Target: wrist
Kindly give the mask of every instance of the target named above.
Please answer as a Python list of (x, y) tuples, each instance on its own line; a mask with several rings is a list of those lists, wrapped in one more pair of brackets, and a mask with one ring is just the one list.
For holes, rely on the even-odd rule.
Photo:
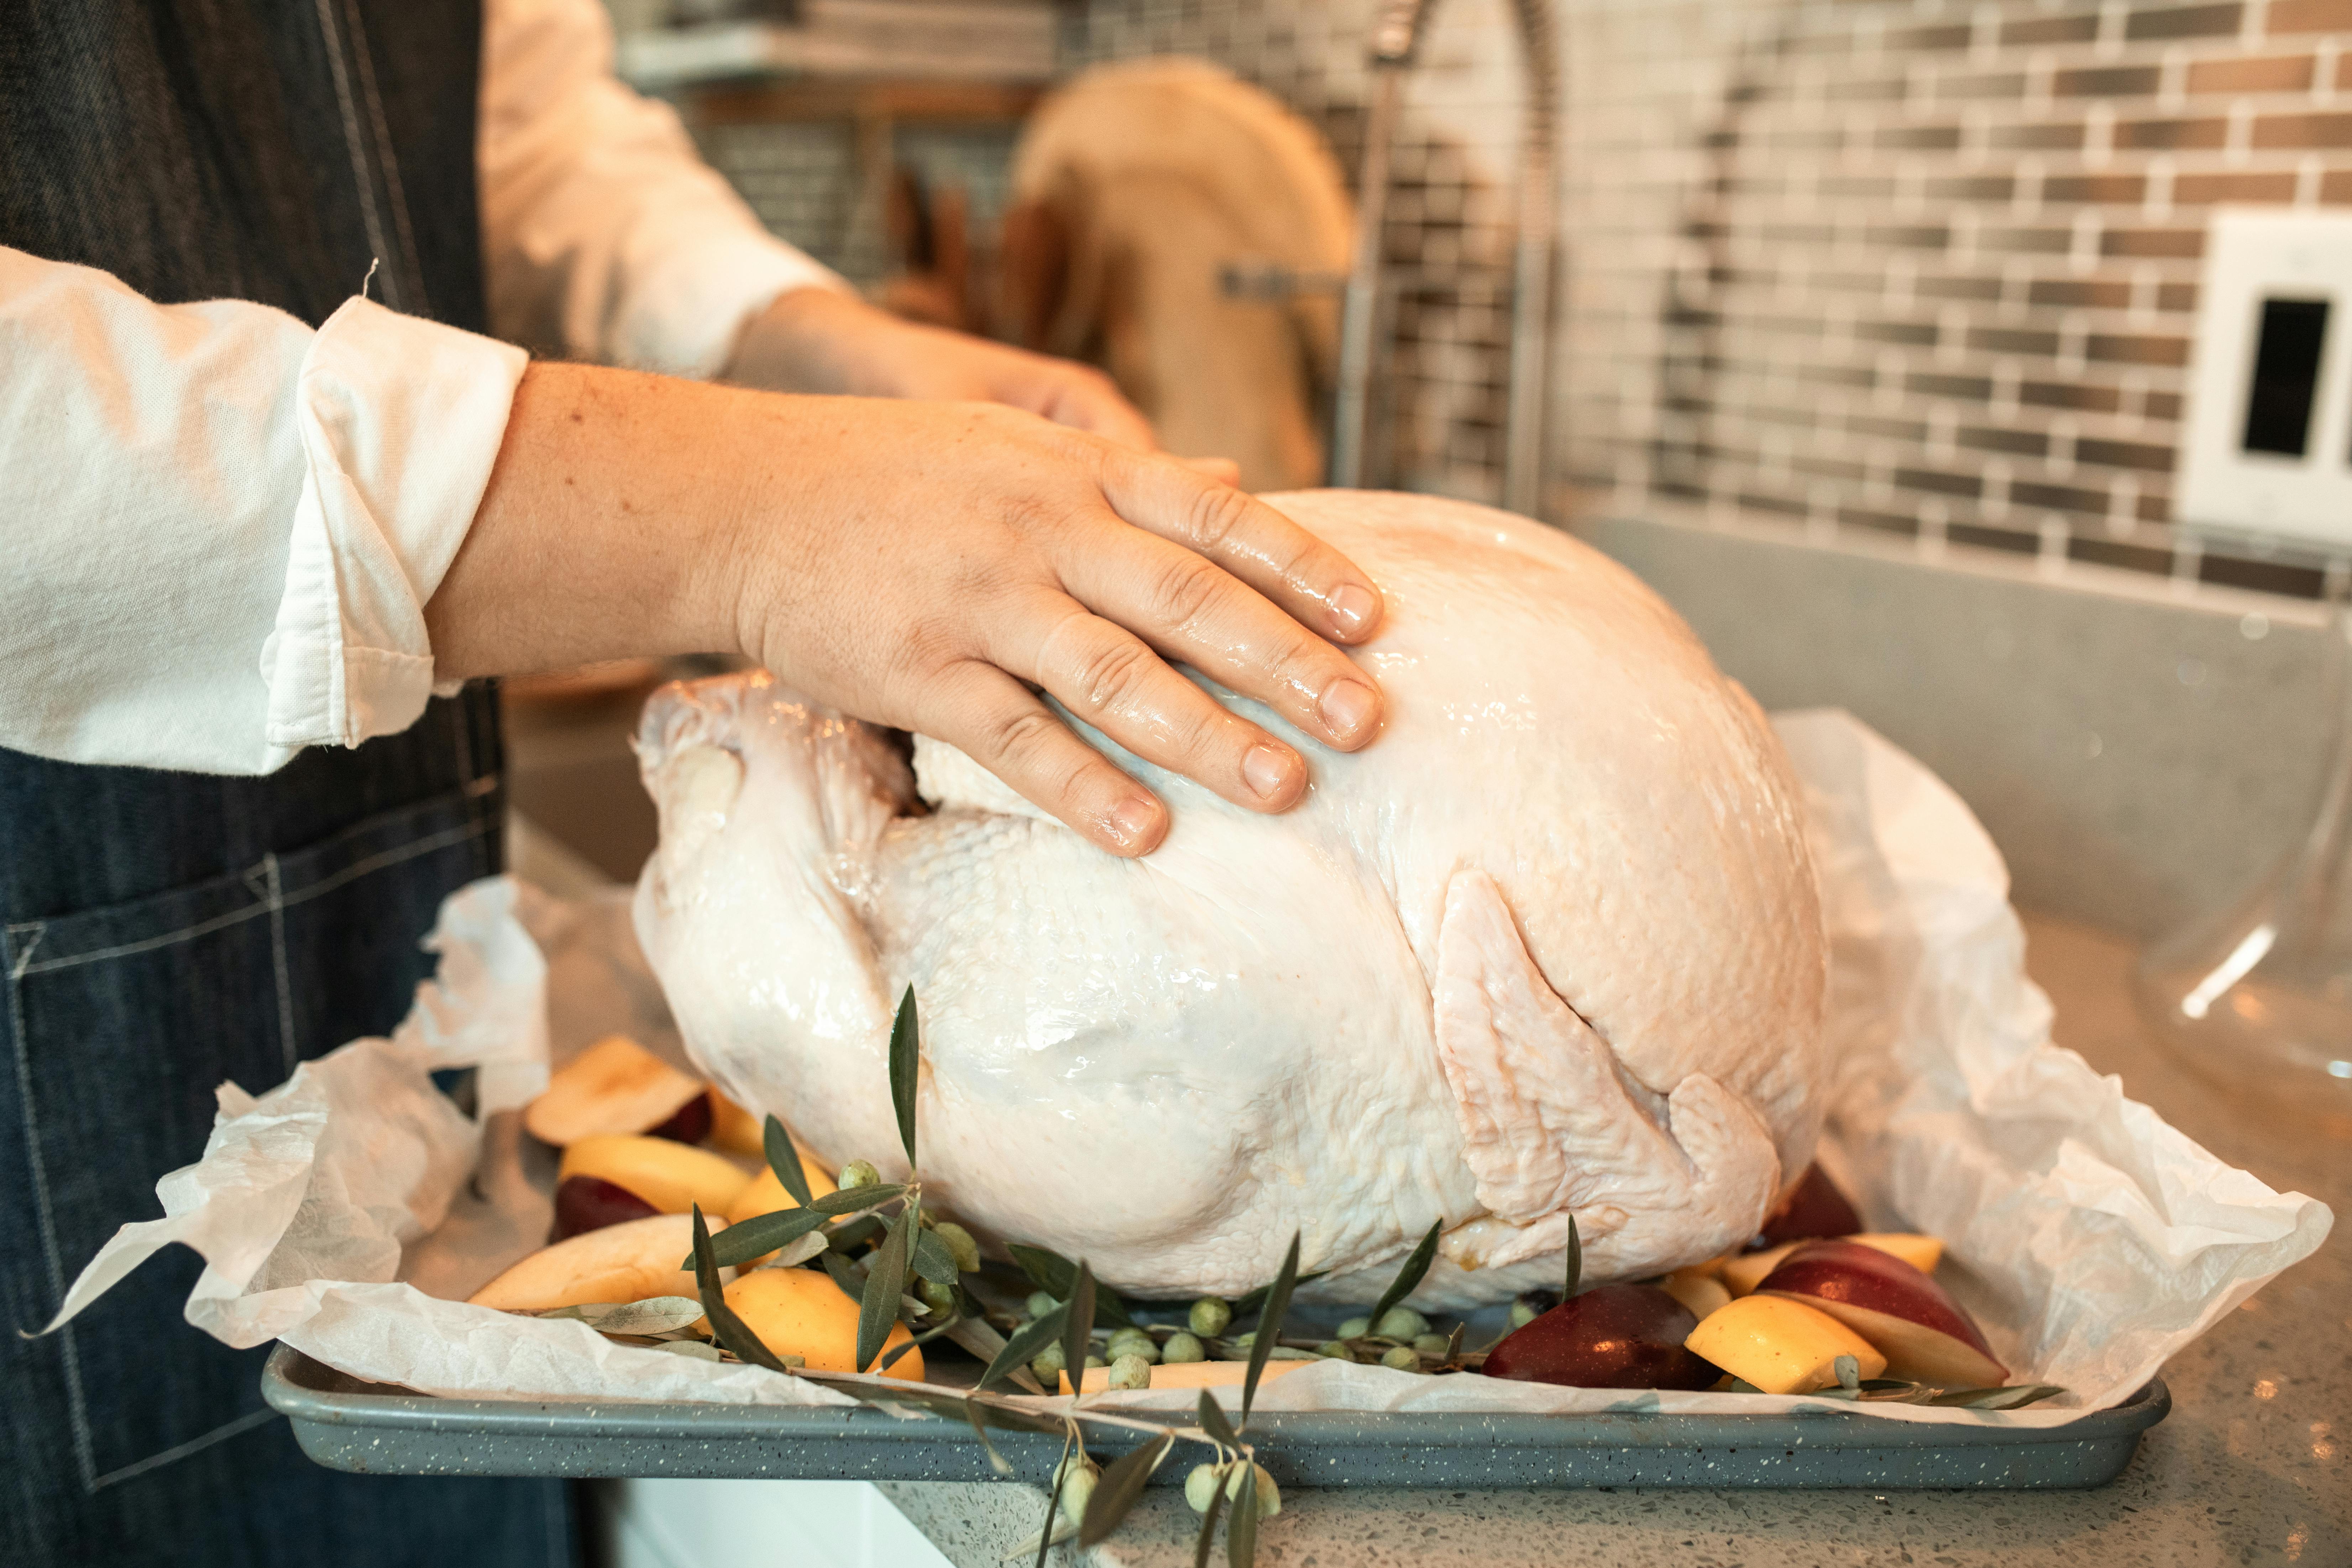
[(829, 288), (811, 286), (789, 289), (748, 321), (721, 378), (736, 384), (785, 393), (875, 395), (890, 390), (877, 384), (858, 345), (871, 342), (877, 329), (896, 325), (892, 319), (851, 295)]

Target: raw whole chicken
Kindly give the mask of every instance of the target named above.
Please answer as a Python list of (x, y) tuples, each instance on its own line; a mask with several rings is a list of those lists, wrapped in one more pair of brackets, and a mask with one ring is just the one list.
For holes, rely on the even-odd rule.
[[(1435, 1220), (1444, 1236), (1419, 1302), (1467, 1307), (1555, 1280), (1573, 1214), (1591, 1279), (1644, 1277), (1737, 1247), (1807, 1163), (1816, 1133), (1825, 944), (1796, 784), (1762, 715), (1665, 606), (1623, 569), (1559, 532), (1498, 511), (1429, 497), (1311, 490), (1266, 500), (1371, 572), (1388, 595), (1384, 629), (1353, 656), (1383, 683), (1390, 715), (1382, 737), (1354, 756), (1300, 743), (1317, 775), (1308, 797), (1285, 816), (1252, 814), (1081, 731), (1170, 803), (1173, 829), (1149, 858), (1119, 860), (1095, 849), (948, 746), (917, 736), (910, 770), (892, 735), (801, 699), (762, 673), (666, 688), (646, 709), (638, 746), (662, 835), (636, 890), (635, 924), (694, 1056), (730, 1096), (780, 1116), (827, 1161), (898, 1159), (885, 1058), (896, 999), (911, 984), (921, 1013), (920, 1154), (929, 1193), (989, 1242), (1032, 1241), (1087, 1260), (1104, 1280), (1143, 1297), (1240, 1292), (1270, 1279), (1295, 1230), (1321, 1300), (1369, 1300)], [(1213, 685), (1217, 695), (1277, 733), (1283, 720)]]

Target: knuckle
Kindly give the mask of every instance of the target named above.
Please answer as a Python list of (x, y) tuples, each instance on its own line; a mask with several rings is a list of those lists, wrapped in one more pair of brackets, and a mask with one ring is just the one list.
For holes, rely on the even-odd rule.
[(1099, 713), (1128, 705), (1149, 678), (1156, 658), (1144, 644), (1129, 637), (1107, 638), (1102, 646), (1083, 656), (1077, 676), (1078, 690), (1090, 713)]
[(1051, 750), (1060, 725), (1049, 711), (1039, 706), (1025, 704), (1010, 708), (991, 717), (982, 741), (987, 753), (1003, 764), (1019, 772), (1041, 761)]
[(1252, 511), (1252, 501), (1237, 489), (1204, 484), (1194, 499), (1188, 522), (1191, 545), (1199, 551), (1213, 552), (1222, 548), (1245, 522)]
[(1220, 600), (1228, 579), (1220, 568), (1200, 555), (1174, 554), (1150, 588), (1149, 606), (1156, 623), (1171, 630), (1188, 629)]

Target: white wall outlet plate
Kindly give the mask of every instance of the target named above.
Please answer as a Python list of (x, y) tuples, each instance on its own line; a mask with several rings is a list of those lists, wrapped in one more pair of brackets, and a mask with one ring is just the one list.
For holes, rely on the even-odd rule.
[(2186, 436), (2179, 448), (2175, 515), (2180, 526), (2339, 550), (2352, 546), (2352, 214), (2283, 208), (2222, 207), (2216, 211), (2209, 233), (2196, 332)]

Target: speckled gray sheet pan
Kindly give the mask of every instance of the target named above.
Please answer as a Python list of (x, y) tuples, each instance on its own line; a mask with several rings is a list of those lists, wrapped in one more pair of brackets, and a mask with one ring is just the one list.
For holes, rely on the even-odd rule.
[[(1748, 1488), (1846, 1489), (2066, 1489), (2102, 1486), (2124, 1470), (2146, 1430), (2169, 1414), (2170, 1394), (2158, 1379), (2126, 1404), (2060, 1427), (2026, 1430), (1896, 1423), (1846, 1416), (1704, 1416), (1622, 1413), (1575, 1416), (1262, 1413), (1252, 1425), (1260, 1458), (1282, 1486), (1453, 1489)], [(281, 1345), (267, 1362), (262, 1390), (313, 1460), (339, 1470), (389, 1474), (982, 1481), (995, 1478), (969, 1429), (944, 1420), (907, 1420), (877, 1410), (646, 1403), (593, 1404), (435, 1398), (348, 1378)], [(1049, 1473), (1061, 1444), (1039, 1434), (996, 1434), (994, 1441), (1023, 1477)], [(1166, 1465), (1153, 1483), (1177, 1485), (1189, 1467)]]

